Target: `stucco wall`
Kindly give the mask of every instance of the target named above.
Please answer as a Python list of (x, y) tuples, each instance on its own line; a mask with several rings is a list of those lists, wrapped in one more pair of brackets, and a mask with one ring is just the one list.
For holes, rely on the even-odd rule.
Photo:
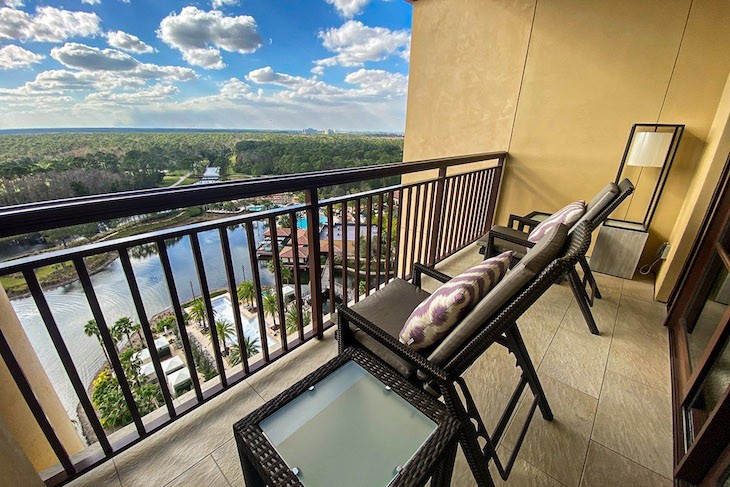
[[(552, 211), (573, 200), (590, 198), (608, 181), (614, 179), (632, 122), (686, 123), (685, 134), (650, 231), (643, 262), (651, 259), (662, 241), (669, 240), (705, 144), (730, 67), (730, 2), (715, 0), (616, 0), (609, 2), (574, 0), (417, 0), (414, 4), (412, 41), (404, 159), (411, 160), (505, 149), (510, 153), (503, 180), (496, 222), (504, 223), (509, 213), (524, 213), (536, 209)], [(640, 184), (632, 212), (639, 210), (642, 191), (653, 189), (653, 184)]]

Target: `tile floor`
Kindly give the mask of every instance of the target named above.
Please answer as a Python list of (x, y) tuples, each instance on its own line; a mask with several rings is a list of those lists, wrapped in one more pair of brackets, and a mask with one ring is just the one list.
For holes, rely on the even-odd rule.
[[(667, 331), (663, 326), (665, 305), (652, 301), (653, 282), (641, 276), (632, 281), (597, 274), (604, 300), (597, 300), (593, 312), (602, 335), (594, 336), (589, 333), (567, 284), (553, 286), (518, 322), (554, 412), (555, 420), (547, 423), (536, 413), (515, 465), (507, 483), (494, 474), (497, 485), (532, 486), (672, 486), (672, 435)], [(325, 339), (308, 343), (160, 432), (70, 484), (75, 487), (200, 486), (222, 487), (244, 486), (231, 424), (337, 354), (332, 330), (327, 331)], [(467, 380), (489, 427), (495, 424), (517, 380), (514, 358), (495, 345), (466, 372)], [(451, 276), (479, 261), (480, 257), (471, 247), (438, 266)], [(476, 485), (460, 452), (453, 479), (454, 486)], [(499, 447), (499, 454), (506, 457), (514, 447), (517, 425), (509, 427)], [(517, 417), (527, 414), (527, 400), (518, 408)], [(433, 281), (423, 285), (434, 287)]]

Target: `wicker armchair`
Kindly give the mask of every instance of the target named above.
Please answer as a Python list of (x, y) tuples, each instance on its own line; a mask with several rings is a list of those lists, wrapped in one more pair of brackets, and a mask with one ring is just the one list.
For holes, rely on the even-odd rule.
[[(507, 250), (514, 250), (514, 262), (522, 258), (530, 247), (534, 247), (534, 243), (527, 240), (529, 234), (549, 213), (535, 211), (524, 216), (510, 215), (507, 227), (501, 226), (495, 226), (477, 242), (481, 247), (480, 252), (485, 255), (485, 259)], [(590, 233), (598, 228), (619, 205), (634, 191), (634, 187), (630, 180), (625, 179), (617, 185), (612, 182), (606, 185), (586, 206), (586, 212), (580, 220), (574, 225), (573, 229), (585, 221)], [(591, 333), (598, 336), (599, 332), (590, 309), (593, 305), (595, 298), (603, 298), (584, 254), (578, 261), (583, 273), (582, 282), (575, 268), (569, 273), (567, 277), (582, 313)]]
[[(450, 280), (449, 276), (419, 264), (415, 264), (412, 284), (396, 278), (374, 294), (349, 307), (339, 306), (338, 311), (338, 336), (340, 353), (351, 346), (368, 348), (410, 380), (437, 396), (442, 396), (449, 412), (460, 418), (465, 426), (460, 443), (474, 477), (480, 486), (494, 486), (488, 465), (493, 460), (501, 478), (507, 479), (537, 406), (545, 420), (552, 421), (553, 415), (517, 325), (518, 318), (553, 284), (564, 277), (586, 251), (590, 243), (590, 231), (584, 222), (567, 237), (568, 229), (561, 225), (547, 234), (446, 336), (430, 350), (415, 351), (398, 340), (398, 333), (409, 315), (429, 294), (420, 288), (422, 274), (443, 282)], [(488, 432), (462, 374), (494, 343), (505, 346), (515, 357), (522, 374), (509, 402), (493, 432)], [(535, 396), (529, 414), (520, 432), (515, 449), (505, 463), (497, 456), (496, 447), (514, 414), (519, 398), (527, 385)], [(481, 438), (485, 447), (478, 444)]]

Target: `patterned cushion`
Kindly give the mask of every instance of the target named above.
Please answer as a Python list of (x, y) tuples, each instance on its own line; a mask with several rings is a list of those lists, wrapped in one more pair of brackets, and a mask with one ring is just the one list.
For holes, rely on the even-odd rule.
[(399, 335), (400, 341), (416, 350), (424, 349), (438, 342), (503, 278), (509, 268), (513, 252), (507, 251), (495, 257), (488, 259), (473, 267), (439, 287), (431, 296), (420, 304), (412, 313), (406, 321)]
[(569, 228), (583, 216), (586, 210), (585, 201), (579, 200), (564, 207), (544, 220), (531, 231), (528, 237), (528, 241), (536, 243), (553, 228), (562, 223)]

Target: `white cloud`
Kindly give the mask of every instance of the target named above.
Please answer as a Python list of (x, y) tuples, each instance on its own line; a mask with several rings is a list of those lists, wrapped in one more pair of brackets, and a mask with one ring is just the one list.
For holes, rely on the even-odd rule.
[(99, 33), (101, 19), (94, 13), (71, 11), (46, 6), (36, 8), (35, 15), (31, 15), (23, 11), (10, 8), (0, 8), (0, 39), (43, 42), (61, 42), (68, 38), (77, 36), (88, 37)]
[(324, 66), (315, 66), (309, 71), (316, 76), (320, 76), (324, 74), (325, 69)]
[(105, 34), (108, 44), (113, 47), (127, 51), (139, 54), (155, 52), (155, 49), (139, 39), (137, 36), (121, 31), (112, 31)]
[(180, 91), (177, 87), (169, 85), (158, 84), (151, 87), (131, 92), (97, 92), (89, 94), (86, 98), (87, 101), (105, 104), (120, 105), (131, 105), (140, 104), (157, 103), (169, 98)]
[(237, 5), (239, 4), (238, 0), (212, 0), (211, 4), (214, 9), (219, 9), (224, 6), (230, 6)]
[(81, 0), (81, 3), (91, 5), (97, 5), (101, 3), (101, 0)]
[(245, 54), (254, 52), (262, 45), (263, 41), (257, 30), (257, 26), (254, 18), (249, 16), (227, 17), (221, 12), (216, 10), (205, 12), (191, 5), (182, 9), (179, 14), (170, 14), (161, 21), (157, 34), (160, 39), (170, 46), (180, 51), (186, 61), (192, 65), (199, 66), (205, 69), (222, 69), (225, 65), (220, 54), (220, 49), (230, 52), (235, 52)]
[(0, 69), (14, 69), (27, 67), (35, 63), (39, 63), (45, 56), (37, 54), (16, 45), (8, 45), (0, 48)]
[(102, 49), (77, 43), (67, 43), (60, 47), (54, 47), (51, 51), (50, 56), (67, 67), (85, 70), (98, 71), (128, 71), (133, 69), (140, 63), (131, 56), (118, 50), (112, 49)]
[(381, 61), (393, 55), (403, 55), (408, 51), (410, 43), (410, 33), (407, 29), (399, 30), (392, 30), (382, 27), (369, 27), (358, 21), (350, 20), (338, 28), (333, 28), (319, 32), (319, 36), (322, 40), (325, 48), (336, 54), (335, 56), (315, 61), (316, 66), (363, 66), (366, 61)]
[(21, 7), (25, 5), (23, 0), (0, 0), (0, 5), (4, 5), (8, 7), (15, 8)]
[(335, 6), (335, 7), (343, 17), (350, 19), (359, 14), (362, 13), (363, 8), (369, 3), (369, 0), (326, 0), (327, 3)]
[(349, 83), (359, 85), (362, 90), (373, 95), (385, 94), (394, 95), (401, 95), (407, 93), (407, 76), (399, 73), (394, 73), (381, 70), (373, 70), (359, 69), (359, 70), (348, 74), (344, 80)]

